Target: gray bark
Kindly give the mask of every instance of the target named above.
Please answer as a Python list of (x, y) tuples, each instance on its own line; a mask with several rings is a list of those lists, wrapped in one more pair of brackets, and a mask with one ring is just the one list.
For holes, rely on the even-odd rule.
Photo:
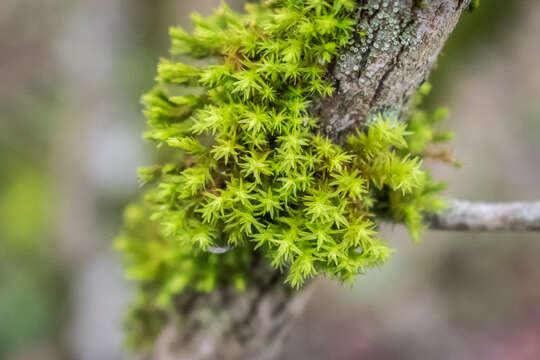
[[(444, 43), (455, 26), (461, 14), (468, 6), (469, 0), (372, 0), (359, 2), (356, 12), (357, 30), (353, 43), (329, 68), (329, 75), (336, 89), (332, 97), (316, 101), (312, 110), (321, 120), (321, 131), (339, 142), (347, 132), (355, 128), (361, 128), (371, 116), (380, 112), (403, 115), (406, 111), (409, 100), (419, 86), (428, 76)], [(145, 358), (159, 360), (214, 360), (271, 359), (279, 356), (279, 344), (294, 320), (300, 313), (308, 295), (306, 291), (292, 292), (280, 277), (265, 267), (262, 271), (272, 281), (260, 281), (244, 295), (224, 290), (209, 295), (194, 294), (183, 299), (168, 327), (159, 337), (155, 350)]]
[(273, 360), (279, 353), (282, 342), (294, 321), (302, 312), (310, 293), (309, 287), (297, 292), (284, 284), (284, 279), (279, 273), (272, 270), (265, 264), (259, 264), (252, 270), (256, 274), (252, 280), (257, 285), (244, 292), (240, 292), (229, 289), (220, 289), (209, 294), (191, 293), (180, 295), (176, 301), (170, 323), (160, 334), (151, 353), (142, 356), (141, 359), (171, 360), (218, 360), (225, 359), (248, 360)]
[(497, 203), (471, 202), (460, 200), (447, 200), (448, 208), (444, 211), (438, 214), (431, 214), (428, 218), (428, 225), (430, 229), (439, 230), (474, 231), (540, 231), (540, 202), (523, 202)]
[(357, 25), (354, 40), (350, 47), (331, 65), (329, 73), (336, 89), (334, 95), (321, 100), (315, 110), (320, 119), (321, 132), (340, 142), (350, 129), (361, 128), (375, 115), (379, 113), (400, 118), (406, 113), (409, 101), (418, 88), (427, 78), (435, 63), (440, 51), (464, 10), (468, 7), (470, 1), (456, 0), (430, 0), (426, 1), (410, 0), (375, 1), (370, 0), (356, 10)]

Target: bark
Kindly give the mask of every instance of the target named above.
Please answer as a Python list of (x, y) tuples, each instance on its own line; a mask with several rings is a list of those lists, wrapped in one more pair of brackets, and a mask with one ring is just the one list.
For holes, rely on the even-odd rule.
[(357, 21), (355, 38), (350, 47), (331, 65), (329, 73), (336, 89), (334, 95), (321, 100), (315, 110), (320, 119), (321, 131), (325, 134), (340, 142), (347, 133), (355, 128), (361, 128), (377, 113), (400, 117), (406, 114), (409, 101), (418, 88), (427, 78), (434, 65), (440, 51), (464, 10), (468, 7), (470, 1), (456, 0), (431, 0), (427, 1), (409, 0), (385, 1), (367, 1), (356, 10)]
[[(350, 48), (346, 49), (329, 68), (329, 77), (337, 89), (332, 97), (316, 101), (312, 110), (321, 120), (321, 131), (339, 142), (348, 131), (363, 126), (371, 116), (380, 112), (402, 116), (406, 111), (409, 100), (421, 83), (427, 78), (444, 43), (455, 26), (461, 14), (468, 6), (469, 0), (371, 0), (358, 2), (356, 34)], [(300, 313), (308, 295), (307, 291), (292, 292), (279, 275), (268, 269), (263, 269), (269, 280), (259, 282), (244, 295), (224, 290), (210, 294), (192, 294), (182, 298), (176, 316), (179, 321), (172, 320), (168, 328), (160, 335), (154, 352), (146, 358), (156, 360), (271, 359), (279, 356), (279, 344), (294, 320)]]
[(448, 200), (448, 208), (444, 211), (438, 214), (431, 214), (428, 218), (428, 224), (430, 229), (439, 230), (477, 231), (540, 231), (540, 202), (487, 203), (481, 202), (471, 202), (460, 200)]
[(256, 359), (265, 360), (274, 359), (279, 353), (282, 342), (294, 321), (302, 312), (311, 291), (307, 287), (298, 292), (285, 285), (283, 276), (265, 264), (260, 263), (253, 268), (254, 277), (251, 281), (257, 285), (242, 293), (229, 289), (223, 289), (207, 294), (193, 292), (179, 296), (176, 302), (169, 326), (159, 334), (153, 353), (145, 355), (142, 359), (170, 360), (188, 359), (193, 360), (218, 360), (225, 359), (248, 360)]

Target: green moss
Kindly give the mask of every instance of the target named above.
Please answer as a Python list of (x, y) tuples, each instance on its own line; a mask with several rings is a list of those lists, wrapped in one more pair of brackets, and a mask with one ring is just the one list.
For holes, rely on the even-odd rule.
[(471, 11), (474, 11), (476, 9), (480, 6), (480, 0), (471, 0), (469, 7), (470, 12)]
[[(333, 88), (325, 79), (326, 67), (349, 42), (353, 31), (352, 11), (356, 5), (354, 0), (275, 0), (260, 6), (249, 5), (245, 15), (235, 14), (223, 4), (210, 18), (193, 15), (195, 29), (192, 35), (178, 28), (171, 28), (172, 54), (209, 59), (212, 65), (194, 66), (164, 59), (158, 64), (157, 86), (142, 98), (149, 127), (144, 137), (182, 152), (181, 160), (141, 169), (141, 180), (155, 184), (141, 203), (126, 209), (125, 234), (116, 240), (117, 247), (126, 254), (128, 275), (140, 282), (140, 299), (132, 313), (130, 329), (135, 338), (150, 338), (159, 326), (160, 313), (169, 306), (173, 297), (184, 290), (209, 291), (222, 286), (233, 286), (239, 290), (249, 286), (249, 269), (255, 254), (264, 256), (272, 266), (286, 273), (286, 282), (297, 289), (309, 278), (322, 274), (344, 281), (351, 281), (369, 268), (386, 262), (392, 250), (377, 235), (377, 221), (386, 216), (406, 223), (413, 237), (417, 238), (421, 228), (422, 212), (440, 209), (443, 204), (433, 194), (440, 188), (421, 167), (423, 149), (434, 137), (431, 122), (417, 112), (410, 124), (400, 124), (394, 119), (376, 117), (367, 131), (350, 136), (342, 147), (317, 134), (317, 121), (307, 111), (311, 98), (332, 95)], [(189, 96), (178, 96), (180, 87), (199, 88)], [(146, 326), (149, 314), (154, 314), (151, 328)], [(230, 249), (223, 254), (211, 253), (216, 249)]]

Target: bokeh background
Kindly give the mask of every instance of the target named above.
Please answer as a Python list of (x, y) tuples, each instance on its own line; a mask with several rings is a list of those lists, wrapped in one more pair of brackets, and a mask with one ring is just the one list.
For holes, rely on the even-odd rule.
[[(123, 279), (120, 261), (112, 249), (111, 240), (120, 229), (122, 208), (140, 193), (136, 177), (137, 166), (153, 164), (153, 147), (140, 139), (144, 124), (138, 97), (151, 87), (158, 57), (167, 55), (169, 25), (189, 26), (189, 12), (209, 13), (219, 0), (1, 0), (0, 5), (0, 360), (52, 359), (111, 360), (128, 358), (122, 344), (122, 318), (131, 298), (130, 284)], [(498, 359), (540, 360), (540, 234), (464, 234), (425, 232), (421, 243), (414, 244), (400, 227), (385, 229), (385, 236), (397, 251), (386, 266), (359, 277), (354, 287), (318, 280), (313, 300), (288, 339), (282, 359), (339, 360)], [(443, 52), (431, 80), (434, 90), (427, 106), (449, 105), (453, 115), (444, 125), (457, 133), (451, 148), (464, 167), (458, 170), (439, 164), (430, 164), (438, 178), (449, 180), (448, 195), (475, 200), (540, 200), (540, 2), (533, 0), (484, 0), (477, 11), (465, 15)], [(227, 1), (234, 8), (242, 10), (242, 0)]]

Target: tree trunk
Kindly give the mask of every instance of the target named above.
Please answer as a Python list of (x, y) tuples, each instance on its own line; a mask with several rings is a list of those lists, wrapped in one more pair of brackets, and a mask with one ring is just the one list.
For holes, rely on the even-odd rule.
[(265, 269), (266, 279), (259, 279), (256, 286), (242, 293), (227, 288), (207, 294), (196, 293), (184, 294), (178, 300), (175, 308), (177, 321), (171, 321), (170, 325), (159, 335), (153, 356), (149, 357), (158, 360), (212, 360), (225, 359), (248, 360), (273, 360), (279, 352), (283, 340), (294, 321), (302, 312), (310, 292), (308, 288), (299, 292), (283, 285), (284, 279), (279, 273)]
[[(371, 0), (359, 1), (355, 16), (357, 20), (356, 33), (353, 42), (329, 68), (329, 76), (336, 89), (333, 96), (315, 102), (312, 112), (320, 117), (321, 131), (339, 143), (350, 129), (364, 126), (371, 116), (380, 113), (402, 117), (406, 114), (409, 101), (419, 86), (428, 76), (442, 47), (457, 23), (460, 16), (469, 5), (469, 0)], [(253, 270), (265, 274), (256, 285), (244, 293), (223, 290), (208, 294), (195, 293), (182, 295), (168, 327), (160, 334), (154, 351), (143, 358), (158, 360), (264, 360), (276, 358), (279, 354), (279, 345), (296, 317), (300, 314), (309, 294), (309, 290), (294, 291), (284, 284), (281, 275), (271, 270), (264, 264)]]
[(357, 26), (353, 43), (338, 58), (329, 70), (335, 89), (334, 95), (320, 101), (315, 110), (320, 119), (321, 131), (339, 142), (351, 128), (363, 127), (373, 115), (380, 113), (401, 118), (406, 114), (409, 102), (419, 86), (426, 80), (435, 63), (441, 49), (456, 25), (461, 15), (469, 7), (469, 1), (459, 0), (370, 0), (356, 10)]

